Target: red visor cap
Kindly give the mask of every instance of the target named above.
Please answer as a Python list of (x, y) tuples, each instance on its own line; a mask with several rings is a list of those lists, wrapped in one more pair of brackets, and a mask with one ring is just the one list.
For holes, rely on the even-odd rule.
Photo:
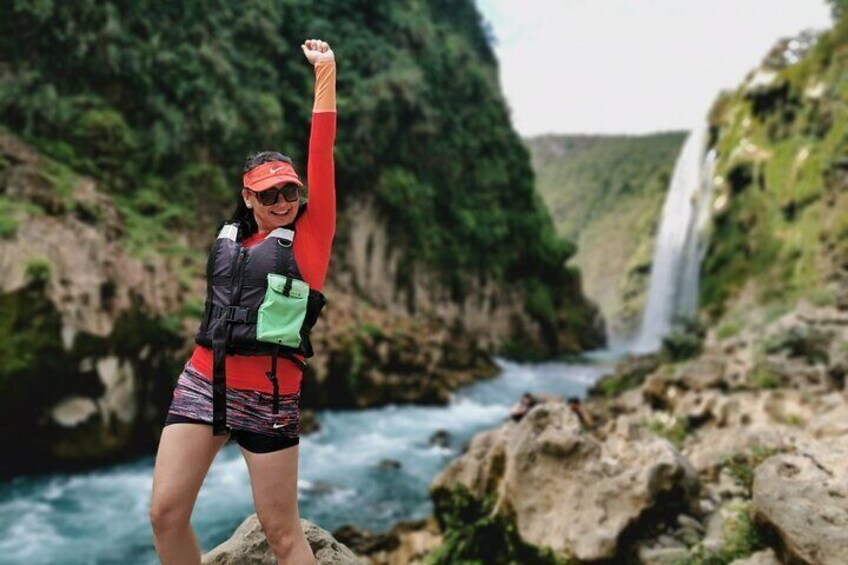
[(291, 164), (281, 161), (271, 161), (258, 166), (243, 175), (243, 186), (257, 192), (262, 191), (282, 183), (293, 183), (302, 187), (303, 185)]

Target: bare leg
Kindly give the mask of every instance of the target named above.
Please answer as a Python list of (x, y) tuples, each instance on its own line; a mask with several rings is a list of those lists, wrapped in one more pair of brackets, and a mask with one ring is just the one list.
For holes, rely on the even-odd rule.
[(231, 435), (213, 436), (210, 425), (187, 423), (175, 423), (164, 427), (159, 444), (154, 471), (150, 515), (156, 550), (163, 565), (198, 565), (202, 557), (199, 544), (190, 523), (191, 514), (202, 483), (216, 454)]
[(247, 464), (250, 476), (254, 503), (258, 518), (271, 548), (280, 565), (314, 565), (316, 561), (300, 525), (297, 501), (298, 444), (281, 450), (269, 453), (253, 453), (242, 448), (241, 450)]

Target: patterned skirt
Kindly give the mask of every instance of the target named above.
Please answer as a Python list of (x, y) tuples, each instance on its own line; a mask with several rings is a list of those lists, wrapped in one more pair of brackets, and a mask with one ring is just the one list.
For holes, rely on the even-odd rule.
[[(279, 395), (279, 413), (273, 414), (273, 394), (258, 391), (233, 389), (226, 387), (227, 425), (235, 432), (245, 432), (283, 439), (296, 440), (300, 434), (299, 392)], [(174, 390), (166, 424), (187, 419), (212, 424), (212, 382), (197, 371), (190, 363), (186, 363), (183, 371), (179, 377)]]

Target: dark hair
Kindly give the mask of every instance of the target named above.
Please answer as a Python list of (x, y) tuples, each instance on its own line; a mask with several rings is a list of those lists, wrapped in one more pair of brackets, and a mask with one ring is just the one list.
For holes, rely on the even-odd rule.
[[(241, 195), (241, 189), (236, 194), (236, 204), (235, 209), (229, 221), (240, 223), (239, 237), (242, 239), (246, 238), (258, 231), (258, 227), (252, 210), (247, 207)], [(291, 158), (278, 152), (270, 151), (262, 151), (247, 158), (245, 162), (243, 172), (247, 172), (258, 166), (271, 161), (281, 161), (294, 165)], [(305, 203), (301, 190), (301, 195), (300, 202), (301, 208), (298, 212), (298, 217), (303, 210)]]
[(265, 151), (254, 154), (246, 159), (243, 171), (245, 173), (258, 166), (267, 162), (276, 161), (281, 161), (293, 165), (291, 158), (278, 152), (268, 151)]

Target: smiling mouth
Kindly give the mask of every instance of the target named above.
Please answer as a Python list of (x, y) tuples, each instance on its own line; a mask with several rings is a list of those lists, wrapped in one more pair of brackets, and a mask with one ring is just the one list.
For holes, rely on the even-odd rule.
[(279, 212), (271, 211), (270, 213), (273, 215), (281, 216), (285, 216), (289, 214), (290, 210), (288, 210), (284, 212)]

